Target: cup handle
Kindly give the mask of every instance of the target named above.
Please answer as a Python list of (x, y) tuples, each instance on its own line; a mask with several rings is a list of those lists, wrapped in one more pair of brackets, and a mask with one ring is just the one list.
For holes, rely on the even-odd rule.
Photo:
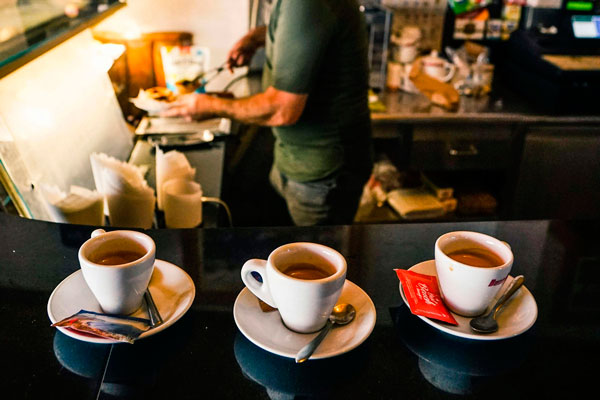
[[(266, 267), (267, 261), (262, 259), (251, 259), (244, 264), (241, 271), (241, 277), (243, 282), (248, 289), (261, 300), (263, 301), (273, 308), (277, 308), (277, 306), (273, 300), (268, 287), (266, 271)], [(253, 272), (257, 273), (262, 277), (262, 282), (260, 282), (253, 276)]]
[(443, 82), (447, 82), (451, 80), (453, 77), (456, 71), (456, 67), (455, 65), (451, 63), (447, 63), (446, 66), (448, 67), (448, 71), (447, 75), (443, 78), (442, 79)]
[(107, 232), (103, 229), (96, 229), (91, 233), (91, 237), (94, 238), (102, 234), (106, 233)]

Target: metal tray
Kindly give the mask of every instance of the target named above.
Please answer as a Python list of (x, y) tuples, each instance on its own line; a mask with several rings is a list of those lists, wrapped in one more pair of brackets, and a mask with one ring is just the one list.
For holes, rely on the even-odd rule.
[(166, 147), (189, 146), (203, 144), (212, 142), (216, 136), (209, 130), (205, 130), (202, 132), (191, 134), (176, 135), (172, 134), (166, 135), (153, 135), (148, 137), (147, 141), (153, 145), (157, 145), (162, 147)]
[(226, 118), (217, 118), (200, 121), (189, 121), (184, 118), (175, 117), (175, 118), (144, 116), (135, 131), (136, 135), (177, 135), (181, 136), (188, 135), (204, 135), (205, 130), (214, 134), (221, 135), (226, 135), (231, 133), (231, 120)]

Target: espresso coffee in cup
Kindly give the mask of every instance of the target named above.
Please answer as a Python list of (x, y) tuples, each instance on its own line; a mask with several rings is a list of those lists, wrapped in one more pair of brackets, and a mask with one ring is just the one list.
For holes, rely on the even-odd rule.
[(449, 257), (454, 260), (467, 265), (483, 268), (495, 268), (505, 263), (498, 255), (493, 252), (483, 248), (477, 247), (474, 243), (472, 247), (467, 247), (463, 249), (453, 251), (445, 254)]
[(324, 262), (320, 265), (316, 265), (311, 263), (302, 262), (300, 263), (293, 264), (285, 268), (283, 272), (284, 274), (297, 279), (313, 280), (326, 278), (334, 274), (336, 271), (335, 267), (329, 264)]
[[(271, 252), (267, 260), (253, 259), (246, 262), (241, 271), (241, 277), (247, 288), (261, 300), (272, 307), (277, 308), (285, 325), (290, 329), (297, 332), (308, 333), (320, 330), (325, 324), (342, 291), (346, 274), (346, 261), (340, 253), (328, 247), (313, 243), (291, 243), (280, 247)], [(255, 274), (259, 274), (261, 279), (256, 279)]]
[(502, 286), (509, 274), (513, 263), (513, 254), (508, 244), (490, 236), (477, 232), (459, 231), (445, 234), (438, 238), (435, 245), (435, 260), (437, 276), (441, 294), (445, 304), (454, 312), (461, 315), (470, 317), (482, 314), (487, 308)]
[(88, 239), (80, 248), (78, 256), (84, 279), (104, 312), (110, 314), (130, 314), (137, 310), (141, 305), (153, 271), (155, 258), (155, 245), (153, 240), (147, 235), (140, 232), (122, 230), (107, 232), (99, 228), (92, 233), (92, 238)]
[(137, 260), (143, 257), (147, 252), (145, 248), (134, 241), (132, 241), (127, 245), (127, 249), (106, 249), (103, 251), (97, 251), (89, 255), (89, 260), (94, 263), (109, 266), (115, 266), (129, 263)]

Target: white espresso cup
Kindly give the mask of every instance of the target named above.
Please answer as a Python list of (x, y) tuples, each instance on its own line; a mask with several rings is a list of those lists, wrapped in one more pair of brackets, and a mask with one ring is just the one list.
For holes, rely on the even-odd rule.
[(300, 242), (283, 245), (271, 252), (267, 260), (257, 259), (251, 259), (244, 264), (241, 271), (241, 276), (246, 287), (260, 299), (271, 306), (277, 308), (284, 323), (291, 330), (302, 333), (308, 333), (320, 330), (326, 323), (341, 294), (345, 280), (347, 267), (345, 258), (337, 251), (323, 245), (312, 243)]
[(435, 262), (438, 281), (444, 303), (455, 313), (469, 317), (480, 315), (484, 312), (495, 297), (510, 273), (513, 263), (513, 254), (508, 244), (490, 236), (478, 232), (458, 231), (444, 234), (438, 238), (435, 244)]
[(100, 228), (92, 232), (92, 237), (85, 242), (79, 249), (78, 257), (85, 281), (105, 313), (126, 315), (135, 312), (141, 305), (153, 272), (155, 259), (155, 243), (148, 235), (135, 231), (121, 230), (106, 232)]

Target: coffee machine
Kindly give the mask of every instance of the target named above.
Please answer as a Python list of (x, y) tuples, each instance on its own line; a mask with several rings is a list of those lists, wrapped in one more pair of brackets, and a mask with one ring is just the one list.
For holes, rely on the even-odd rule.
[(519, 30), (513, 33), (506, 47), (502, 62), (503, 80), (536, 107), (554, 113), (598, 113), (598, 97), (600, 93), (600, 0), (529, 0), (528, 6), (524, 7)]

